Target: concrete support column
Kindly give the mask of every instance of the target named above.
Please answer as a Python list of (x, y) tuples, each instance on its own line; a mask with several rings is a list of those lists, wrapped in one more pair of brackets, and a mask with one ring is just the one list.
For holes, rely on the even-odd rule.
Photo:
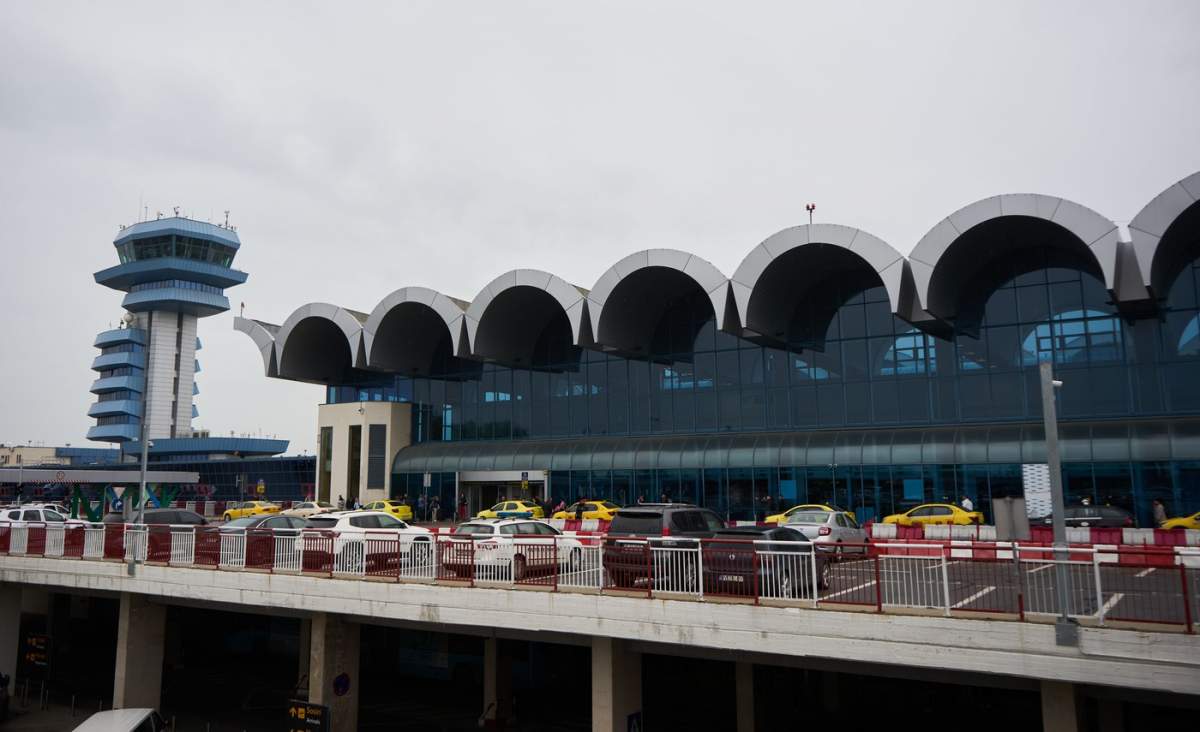
[(321, 613), (311, 619), (309, 678), (309, 702), (329, 707), (333, 732), (352, 732), (356, 730), (361, 680), (359, 674), (360, 626), (331, 614)]
[(19, 654), (22, 595), (21, 586), (14, 584), (0, 584), (0, 672), (10, 679), (10, 693), (14, 691), (17, 663)]
[(592, 671), (591, 675), (592, 697), (592, 732), (627, 732), (629, 715), (642, 711), (642, 663), (641, 654), (631, 649), (628, 643), (610, 638), (594, 637), (592, 641)]
[(484, 679), (483, 718), (486, 729), (503, 729), (512, 715), (511, 661), (500, 639), (492, 637), (484, 639)]
[(1041, 690), (1043, 728), (1044, 732), (1079, 732), (1079, 719), (1075, 687), (1072, 683), (1049, 681), (1041, 681)]
[(150, 603), (147, 597), (131, 593), (122, 593), (120, 599), (116, 660), (114, 678), (113, 708), (159, 708), (161, 701), (161, 687), (166, 624), (166, 606)]
[(754, 664), (746, 662), (735, 662), (736, 713), (737, 717), (737, 732), (754, 732), (755, 726), (754, 683)]
[(302, 690), (308, 687), (311, 681), (309, 677), (311, 661), (311, 639), (312, 633), (311, 620), (306, 617), (299, 619), (297, 663), (297, 681)]

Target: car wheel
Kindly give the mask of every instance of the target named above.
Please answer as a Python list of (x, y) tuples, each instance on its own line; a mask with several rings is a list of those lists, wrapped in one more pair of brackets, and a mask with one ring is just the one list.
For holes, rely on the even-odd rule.
[(526, 558), (522, 554), (517, 554), (513, 559), (513, 581), (518, 582), (523, 581), (527, 574)]
[(795, 598), (797, 590), (792, 577), (792, 572), (790, 568), (784, 567), (780, 572), (776, 579), (779, 596), (782, 598)]
[(831, 570), (829, 562), (821, 562), (819, 569), (818, 585), (818, 589), (823, 590), (829, 590), (831, 579)]
[(567, 565), (567, 571), (575, 572), (579, 571), (582, 565), (582, 552), (580, 548), (573, 548), (570, 553)]
[(228, 522), (231, 520), (231, 516), (228, 512), (223, 515), (223, 520), (224, 522)]
[(842, 545), (842, 540), (838, 539), (835, 551), (835, 561), (839, 561), (843, 560), (844, 548)]

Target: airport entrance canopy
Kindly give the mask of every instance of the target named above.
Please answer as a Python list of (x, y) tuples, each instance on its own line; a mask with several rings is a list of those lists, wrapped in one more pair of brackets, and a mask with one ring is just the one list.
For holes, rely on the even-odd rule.
[[(802, 466), (920, 464), (1045, 463), (1044, 431), (1039, 424), (1011, 424), (1001, 426), (881, 430), (854, 430), (621, 437), (588, 437), (540, 440), (428, 442), (401, 449), (395, 456), (392, 472), (448, 472), (492, 470), (580, 470), (718, 468)], [(1065, 462), (1200, 459), (1200, 420), (1165, 420), (1153, 422), (1107, 422), (1065, 423), (1060, 426), (1060, 446)]]
[[(139, 483), (140, 472), (135, 470), (88, 469), (52, 468), (0, 468), (0, 483), (9, 484), (38, 483), (96, 484), (102, 485)], [(151, 470), (146, 472), (146, 482), (153, 484), (196, 484), (200, 482), (199, 473), (192, 471), (173, 471)]]

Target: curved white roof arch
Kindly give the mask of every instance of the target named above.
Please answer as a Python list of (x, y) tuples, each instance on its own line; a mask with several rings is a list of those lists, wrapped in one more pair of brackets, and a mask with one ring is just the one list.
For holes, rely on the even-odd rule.
[(901, 311), (902, 287), (905, 275), (905, 257), (880, 238), (856, 228), (832, 224), (814, 224), (791, 227), (777, 232), (758, 245), (743, 259), (731, 279), (732, 290), (742, 326), (757, 331), (750, 306), (757, 286), (768, 269), (785, 255), (808, 246), (823, 245), (832, 246), (853, 254), (877, 273), (887, 291), (893, 313)]
[(280, 330), (278, 326), (242, 317), (234, 317), (234, 329), (244, 333), (250, 337), (260, 352), (263, 361), (265, 376), (274, 377), (278, 375), (275, 347), (275, 334)]
[(1007, 217), (1018, 217), (1038, 219), (1058, 225), (1074, 236), (1089, 252), (1102, 276), (1106, 288), (1112, 290), (1116, 288), (1116, 267), (1119, 243), (1119, 230), (1114, 222), (1091, 209), (1066, 199), (1038, 194), (1003, 194), (976, 201), (950, 214), (924, 235), (908, 256), (920, 309), (929, 310), (935, 270), (959, 238), (975, 227), (986, 222)]
[(288, 378), (286, 363), (289, 340), (298, 326), (304, 321), (311, 318), (323, 319), (335, 325), (344, 337), (350, 354), (352, 368), (361, 368), (365, 366), (365, 358), (362, 345), (362, 335), (363, 323), (368, 317), (364, 314), (331, 304), (318, 302), (304, 305), (293, 312), (281, 326), (275, 337), (277, 365), (281, 376)]
[(396, 308), (411, 304), (423, 307), (435, 314), (445, 326), (450, 337), (452, 354), (459, 353), (463, 334), (466, 311), (464, 304), (437, 291), (425, 287), (411, 286), (395, 290), (380, 301), (368, 316), (362, 328), (363, 346), (366, 364), (375, 368), (377, 359), (373, 352), (380, 329), (385, 319)]
[(503, 294), (516, 288), (527, 287), (547, 293), (562, 309), (570, 325), (572, 345), (583, 345), (587, 340), (584, 327), (586, 316), (586, 291), (549, 272), (533, 269), (517, 269), (502, 274), (486, 285), (471, 302), (465, 313), (465, 320), (468, 343), (460, 345), (459, 355), (492, 358), (493, 354), (479, 352), (480, 326), (489, 309)]
[(1189, 209), (1200, 201), (1200, 171), (1173, 184), (1144, 206), (1132, 220), (1129, 225), (1132, 246), (1144, 285), (1152, 290), (1156, 296), (1164, 296), (1171, 283), (1163, 280), (1170, 279), (1170, 273), (1164, 270), (1160, 249), (1160, 245), (1169, 228)]
[(729, 321), (727, 310), (729, 280), (724, 274), (708, 261), (696, 255), (680, 250), (660, 248), (644, 250), (626, 256), (602, 274), (588, 294), (588, 310), (592, 335), (597, 344), (613, 346), (623, 345), (614, 343), (603, 343), (601, 329), (605, 307), (610, 297), (622, 282), (637, 272), (650, 268), (660, 268), (674, 271), (689, 277), (706, 294), (712, 306), (719, 328), (723, 330), (736, 330), (739, 324)]

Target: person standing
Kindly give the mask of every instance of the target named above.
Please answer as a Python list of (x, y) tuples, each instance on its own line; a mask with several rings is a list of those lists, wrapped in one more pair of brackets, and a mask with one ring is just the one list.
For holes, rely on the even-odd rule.
[(970, 512), (974, 512), (974, 506), (972, 501), (967, 495), (963, 495), (961, 500), (960, 505), (964, 511)]
[(346, 505), (345, 500), (343, 496), (339, 495), (337, 501), (337, 507), (339, 511), (344, 510)]
[(1154, 499), (1152, 503), (1154, 525), (1160, 526), (1167, 521), (1167, 514), (1164, 504), (1158, 499)]
[(424, 494), (421, 494), (418, 498), (418, 503), (417, 507), (418, 511), (417, 515), (423, 522), (427, 518), (425, 509), (426, 503)]

